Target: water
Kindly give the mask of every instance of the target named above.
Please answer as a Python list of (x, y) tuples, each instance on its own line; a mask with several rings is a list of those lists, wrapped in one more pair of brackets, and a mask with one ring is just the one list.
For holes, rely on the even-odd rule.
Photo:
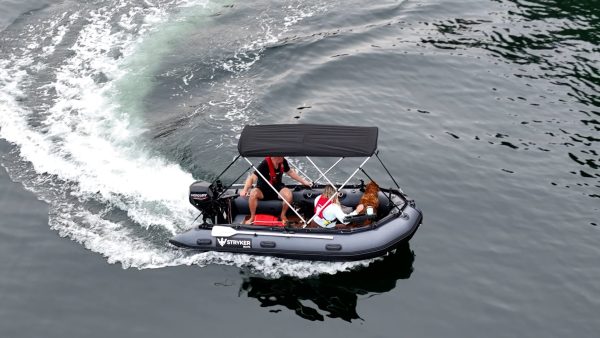
[[(168, 333), (261, 336), (263, 331), (286, 336), (462, 336), (484, 333), (488, 336), (595, 336), (600, 328), (596, 315), (600, 307), (598, 228), (600, 218), (599, 95), (598, 39), (600, 11), (599, 2), (521, 1), (311, 1), (85, 1), (4, 1), (0, 1), (0, 214), (0, 267), (0, 334), (9, 337), (88, 335), (163, 336)], [(384, 260), (349, 263), (313, 263), (225, 254), (201, 254), (173, 249), (165, 241), (173, 234), (187, 229), (197, 214), (186, 203), (187, 186), (195, 179), (212, 179), (236, 154), (237, 136), (245, 123), (297, 123), (373, 124), (380, 128), (379, 150), (403, 188), (424, 211), (425, 222), (408, 246)], [(366, 169), (377, 178), (385, 173), (374, 161)], [(352, 172), (349, 166), (335, 174), (338, 181)], [(227, 179), (234, 179), (245, 168), (237, 167)]]

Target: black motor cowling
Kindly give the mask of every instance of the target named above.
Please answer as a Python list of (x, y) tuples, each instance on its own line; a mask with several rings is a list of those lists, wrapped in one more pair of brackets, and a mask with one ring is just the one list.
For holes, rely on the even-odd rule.
[(203, 211), (213, 203), (214, 195), (214, 189), (212, 189), (211, 184), (207, 182), (203, 182), (199, 181), (194, 183), (190, 187), (189, 200), (191, 204), (201, 211)]
[(204, 223), (209, 221), (213, 224), (219, 224), (225, 222), (225, 202), (218, 197), (224, 190), (223, 186), (220, 181), (211, 184), (207, 182), (198, 181), (192, 184), (190, 188), (189, 200), (192, 205), (202, 212)]

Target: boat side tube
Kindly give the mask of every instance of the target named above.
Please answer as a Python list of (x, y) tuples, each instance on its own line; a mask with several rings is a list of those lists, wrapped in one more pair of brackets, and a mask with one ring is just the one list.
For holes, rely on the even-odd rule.
[(368, 226), (350, 231), (335, 231), (322, 230), (317, 233), (328, 234), (313, 238), (297, 235), (315, 233), (318, 231), (306, 231), (314, 229), (283, 229), (267, 228), (259, 230), (248, 230), (248, 227), (238, 226), (227, 227), (233, 230), (224, 236), (213, 236), (212, 226), (200, 226), (174, 237), (169, 241), (176, 246), (195, 249), (203, 251), (216, 251), (274, 256), (287, 258), (332, 261), (346, 261), (367, 259), (380, 256), (392, 250), (400, 244), (409, 240), (422, 222), (422, 212), (411, 206), (407, 206), (402, 213), (397, 213), (388, 215), (372, 226)]

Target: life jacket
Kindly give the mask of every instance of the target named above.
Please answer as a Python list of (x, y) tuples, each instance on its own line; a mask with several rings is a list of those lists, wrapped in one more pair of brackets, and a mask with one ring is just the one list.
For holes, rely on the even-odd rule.
[[(274, 186), (277, 181), (277, 176), (275, 172), (274, 164), (271, 158), (272, 157), (264, 157), (267, 162), (269, 170), (270, 177), (269, 178), (269, 182)], [(279, 166), (279, 170), (282, 175), (284, 172), (284, 168), (283, 161), (282, 161)]]
[(326, 226), (327, 225), (331, 223), (330, 221), (326, 220), (323, 214), (323, 212), (333, 201), (321, 194), (315, 206), (315, 210), (314, 210), (318, 217), (325, 221)]

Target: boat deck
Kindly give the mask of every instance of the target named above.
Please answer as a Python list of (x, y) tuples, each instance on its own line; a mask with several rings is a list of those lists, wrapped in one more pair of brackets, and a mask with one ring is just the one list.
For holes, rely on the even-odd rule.
[[(299, 217), (295, 215), (290, 215), (286, 218), (288, 218), (288, 227), (295, 228), (302, 228), (303, 223)], [(233, 224), (244, 224), (249, 220), (250, 216), (250, 215), (245, 214), (236, 215)], [(319, 226), (313, 221), (312, 220), (308, 227), (306, 228), (316, 228)], [(257, 225), (261, 225), (259, 224), (254, 224)]]

